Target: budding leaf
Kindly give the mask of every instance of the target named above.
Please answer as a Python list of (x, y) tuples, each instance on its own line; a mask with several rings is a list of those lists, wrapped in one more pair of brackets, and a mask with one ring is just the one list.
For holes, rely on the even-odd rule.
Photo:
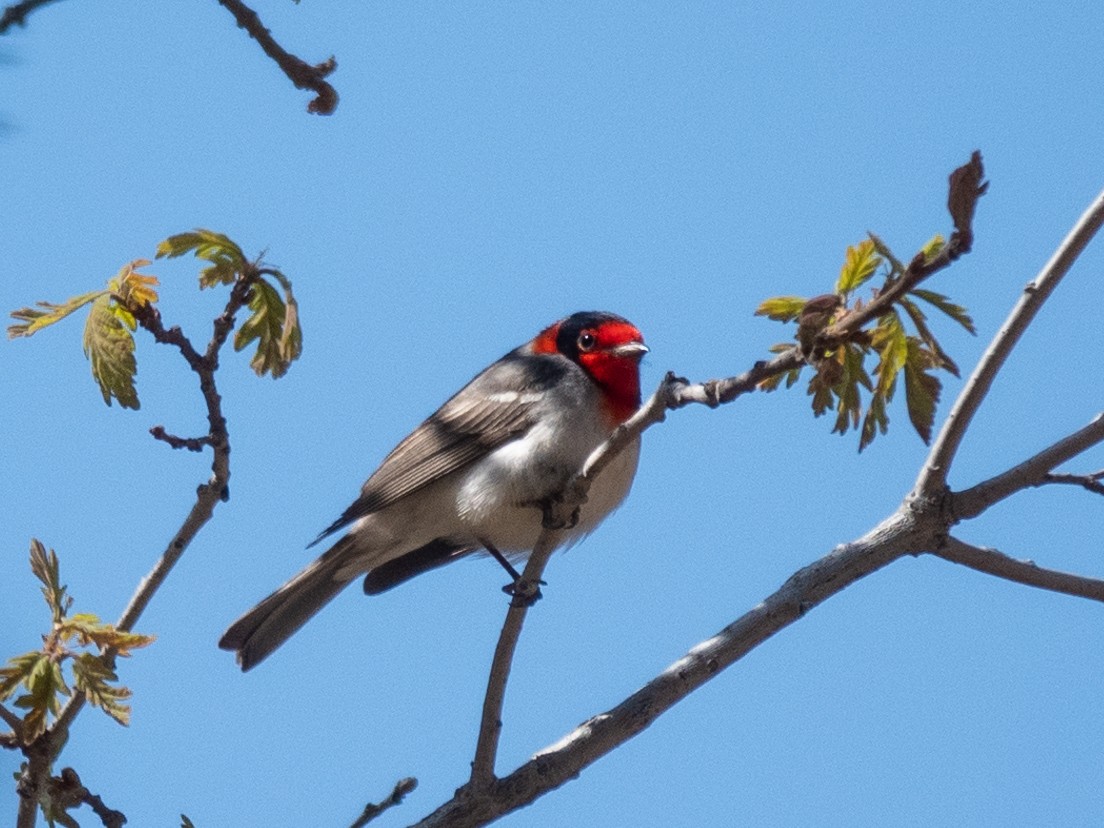
[(922, 247), (920, 252), (924, 255), (925, 261), (929, 261), (941, 252), (945, 244), (945, 238), (940, 234), (936, 234), (926, 243)]
[(947, 371), (957, 377), (959, 376), (959, 370), (957, 365), (951, 357), (944, 351), (927, 324), (925, 315), (914, 301), (907, 297), (902, 297), (899, 302), (909, 316), (917, 330), (920, 339), (935, 358), (934, 365)]
[(848, 247), (845, 256), (845, 262), (841, 269), (836, 288), (837, 292), (841, 294), (849, 294), (855, 290), (871, 278), (883, 261), (876, 251), (874, 241), (868, 238), (856, 245)]
[(112, 624), (101, 622), (97, 615), (86, 613), (78, 613), (64, 620), (57, 625), (57, 635), (64, 641), (74, 640), (81, 646), (95, 644), (102, 651), (112, 647), (118, 656), (130, 656), (130, 650), (146, 646), (154, 641), (154, 637), (118, 630)]
[(113, 305), (109, 296), (103, 295), (93, 302), (84, 331), (83, 345), (86, 356), (90, 359), (93, 376), (99, 385), (106, 404), (110, 405), (113, 397), (125, 408), (139, 409), (140, 405), (134, 384), (137, 368), (134, 353), (135, 344), (131, 332), (134, 318), (124, 309)]
[(70, 691), (63, 678), (59, 666), (44, 653), (39, 653), (23, 683), (29, 692), (16, 699), (13, 705), (27, 711), (23, 719), (23, 738), (25, 743), (30, 743), (45, 731), (48, 714), (57, 714), (60, 710), (59, 695), (69, 695)]
[(927, 302), (949, 316), (961, 325), (971, 334), (976, 334), (976, 330), (972, 319), (965, 308), (952, 302), (944, 295), (930, 290), (917, 288), (912, 290), (910, 294)]
[(107, 666), (102, 657), (84, 651), (74, 658), (72, 667), (76, 686), (84, 695), (88, 702), (102, 710), (122, 725), (128, 725), (130, 720), (130, 706), (121, 702), (133, 695), (128, 688), (112, 685), (117, 679), (115, 672)]
[(51, 611), (55, 625), (61, 620), (72, 605), (72, 598), (66, 595), (66, 587), (60, 583), (59, 560), (53, 549), (48, 551), (38, 539), (31, 539), (30, 562), (32, 572), (39, 581), (43, 583), (42, 592)]
[(218, 285), (231, 285), (247, 265), (246, 257), (237, 244), (223, 234), (200, 228), (192, 232), (173, 235), (158, 244), (157, 258), (176, 258), (192, 252), (196, 257), (212, 263), (211, 267), (202, 270), (199, 279), (201, 288), (209, 288)]
[[(152, 264), (148, 259), (137, 259), (124, 266), (108, 284), (109, 289), (113, 292), (119, 303), (125, 307), (130, 307), (146, 305), (154, 303), (158, 300), (158, 294), (152, 287), (159, 284), (156, 276), (139, 273), (137, 269)], [(133, 330), (133, 323), (129, 325)]]
[(30, 677), (40, 659), (46, 658), (45, 654), (39, 651), (32, 651), (10, 659), (5, 667), (0, 668), (0, 702), (8, 699), (21, 684), (28, 689), (30, 685)]
[(801, 297), (793, 296), (771, 297), (761, 303), (753, 314), (757, 316), (765, 316), (775, 321), (788, 322), (797, 318), (805, 306), (807, 300)]
[(918, 340), (910, 338), (908, 345), (908, 357), (904, 367), (906, 400), (910, 421), (925, 444), (930, 443), (936, 408), (938, 404), (942, 387), (939, 379), (925, 370), (930, 365), (932, 357), (921, 346)]
[(253, 312), (236, 333), (234, 341), (235, 350), (241, 351), (257, 340), (257, 350), (250, 364), (259, 376), (271, 374), (274, 379), (285, 374), (293, 361), (300, 356), (302, 340), (298, 319), (297, 303), (292, 293), (290, 281), (278, 273), (277, 278), (284, 289), (284, 299), (268, 281), (260, 278), (254, 283), (248, 306)]
[(60, 305), (47, 302), (38, 302), (36, 308), (24, 308), (11, 312), (11, 317), (21, 321), (8, 327), (7, 332), (9, 338), (28, 337), (40, 330), (59, 321), (84, 306), (106, 296), (109, 290), (99, 290), (71, 298)]

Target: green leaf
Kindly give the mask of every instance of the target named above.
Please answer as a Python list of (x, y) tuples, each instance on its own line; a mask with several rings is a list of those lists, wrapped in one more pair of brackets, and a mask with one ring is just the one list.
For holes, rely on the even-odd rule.
[(15, 691), (21, 685), (29, 689), (31, 675), (39, 661), (47, 657), (42, 651), (33, 651), (10, 658), (6, 666), (0, 669), (0, 702), (8, 699)]
[(240, 247), (225, 235), (201, 228), (191, 232), (171, 236), (160, 243), (157, 250), (157, 258), (173, 258), (192, 253), (198, 258), (211, 262), (212, 266), (200, 271), (200, 288), (209, 288), (220, 284), (231, 285), (247, 265), (247, 260)]
[(236, 333), (234, 341), (235, 350), (240, 351), (257, 341), (257, 350), (250, 364), (259, 376), (271, 374), (274, 379), (285, 374), (293, 361), (300, 356), (302, 339), (299, 325), (297, 304), (291, 291), (290, 282), (281, 274), (275, 274), (285, 290), (285, 298), (281, 298), (278, 292), (268, 281), (261, 279), (254, 283), (248, 306), (253, 312)]
[(788, 322), (797, 318), (805, 307), (806, 299), (795, 296), (781, 296), (767, 299), (761, 303), (753, 314), (757, 316), (765, 316), (775, 321)]
[(863, 422), (860, 434), (859, 453), (870, 445), (878, 432), (884, 435), (887, 431), (889, 422), (887, 414), (885, 397), (875, 394), (871, 399), (871, 403)]
[(921, 347), (919, 341), (911, 337), (908, 344), (908, 358), (904, 367), (906, 400), (909, 418), (920, 437), (926, 444), (930, 443), (935, 413), (941, 394), (941, 383), (939, 379), (925, 370), (931, 364), (932, 356)]
[(868, 238), (857, 245), (848, 247), (845, 256), (845, 262), (841, 269), (836, 288), (837, 292), (841, 294), (849, 294), (869, 280), (883, 261), (876, 251), (874, 241)]
[(99, 385), (106, 404), (110, 405), (113, 397), (125, 408), (139, 409), (140, 405), (134, 384), (137, 367), (134, 352), (134, 341), (131, 333), (121, 319), (108, 296), (102, 296), (93, 303), (84, 331), (83, 345), (86, 356), (90, 359), (93, 376)]
[(24, 734), (24, 743), (30, 743), (46, 730), (48, 714), (57, 714), (60, 709), (59, 695), (68, 695), (70, 691), (61, 674), (59, 666), (43, 653), (38, 653), (39, 657), (35, 662), (24, 684), (29, 692), (14, 701), (16, 707), (27, 710), (23, 720)]
[(102, 650), (113, 648), (118, 656), (130, 656), (130, 650), (150, 645), (155, 640), (153, 636), (121, 631), (111, 624), (101, 622), (97, 615), (84, 613), (74, 615), (58, 625), (57, 634), (64, 640), (76, 639), (79, 644), (83, 646), (94, 644)]
[(84, 306), (108, 295), (109, 290), (99, 290), (71, 298), (61, 305), (45, 302), (37, 302), (37, 308), (27, 307), (11, 312), (11, 317), (22, 321), (7, 328), (8, 338), (28, 337), (40, 330), (59, 321)]
[(889, 272), (889, 278), (892, 279), (900, 275), (905, 271), (906, 267), (893, 253), (886, 243), (878, 236), (875, 233), (868, 231), (868, 237), (873, 244), (877, 253), (882, 256), (888, 264)]
[(129, 689), (111, 684), (117, 680), (117, 675), (104, 661), (100, 656), (85, 652), (75, 657), (73, 661), (74, 680), (78, 690), (82, 692), (89, 703), (100, 708), (112, 718), (121, 724), (128, 725), (130, 718), (130, 706), (121, 702), (133, 695)]
[(30, 564), (32, 572), (39, 581), (43, 583), (42, 592), (51, 611), (54, 624), (59, 623), (72, 605), (72, 598), (66, 595), (66, 586), (60, 584), (59, 561), (54, 550), (47, 550), (39, 540), (32, 538), (30, 546)]
[(934, 357), (934, 364), (938, 367), (942, 368), (957, 377), (959, 376), (959, 370), (957, 365), (954, 361), (941, 347), (926, 322), (926, 317), (916, 303), (906, 296), (900, 298), (899, 303), (909, 316), (917, 330), (919, 336)]
[(871, 337), (871, 346), (879, 355), (880, 359), (874, 370), (877, 381), (874, 392), (875, 396), (883, 396), (887, 402), (892, 399), (896, 379), (908, 356), (907, 336), (897, 314), (892, 311), (880, 317)]
[(917, 288), (909, 292), (913, 295), (927, 302), (949, 316), (961, 325), (971, 334), (977, 334), (972, 320), (965, 308), (951, 302), (946, 296), (931, 290)]
[(945, 244), (945, 238), (940, 234), (936, 234), (926, 243), (922, 247), (920, 252), (924, 255), (925, 261), (929, 261), (941, 252)]
[[(137, 272), (138, 268), (147, 266), (152, 263), (146, 259), (138, 259), (129, 263), (119, 270), (115, 277), (108, 281), (108, 287), (120, 304), (125, 308), (154, 304), (158, 299), (158, 294), (152, 287), (159, 284), (157, 277)], [(125, 323), (133, 330), (135, 326), (132, 315), (127, 310), (126, 314), (130, 321)]]

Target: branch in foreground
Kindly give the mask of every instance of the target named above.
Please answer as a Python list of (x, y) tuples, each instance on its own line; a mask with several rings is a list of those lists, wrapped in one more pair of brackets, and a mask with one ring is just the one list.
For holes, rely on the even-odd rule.
[(314, 90), (318, 95), (308, 104), (308, 112), (324, 115), (332, 114), (338, 104), (338, 96), (335, 89), (325, 80), (337, 67), (334, 56), (317, 65), (311, 65), (282, 48), (263, 25), (257, 13), (240, 0), (218, 0), (221, 4), (233, 14), (238, 25), (257, 41), (267, 56), (274, 60), (281, 69), (297, 88)]
[(32, 12), (57, 0), (24, 0), (6, 7), (0, 17), (0, 35), (4, 34), (15, 25), (26, 26), (26, 17)]
[(914, 553), (929, 543), (932, 527), (917, 522), (913, 513), (903, 508), (859, 540), (840, 547), (791, 576), (782, 587), (749, 612), (699, 645), (613, 709), (589, 719), (561, 740), (537, 753), (534, 758), (481, 792), (461, 787), (455, 797), (416, 825), (421, 826), (478, 826), (526, 805), (577, 776), (582, 770), (642, 731), (668, 709), (760, 644), (842, 589), (904, 555)]
[(944, 559), (997, 577), (1046, 590), (1104, 602), (1104, 580), (1097, 579), (1040, 567), (1030, 560), (1018, 560), (994, 549), (974, 546), (949, 536), (943, 546), (929, 550), (930, 553)]
[(1001, 368), (1025, 330), (1084, 249), (1104, 223), (1104, 190), (1091, 204), (1032, 282), (1025, 287), (1023, 295), (982, 357), (946, 419), (914, 487), (914, 496), (924, 498), (939, 498), (946, 487), (947, 476), (961, 442), (969, 425)]

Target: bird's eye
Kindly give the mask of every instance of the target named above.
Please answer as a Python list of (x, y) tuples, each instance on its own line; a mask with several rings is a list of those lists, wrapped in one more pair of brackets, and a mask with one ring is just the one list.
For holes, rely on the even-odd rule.
[(592, 350), (596, 344), (596, 338), (592, 332), (588, 331), (584, 331), (579, 336), (577, 342), (577, 346), (580, 351), (586, 352)]

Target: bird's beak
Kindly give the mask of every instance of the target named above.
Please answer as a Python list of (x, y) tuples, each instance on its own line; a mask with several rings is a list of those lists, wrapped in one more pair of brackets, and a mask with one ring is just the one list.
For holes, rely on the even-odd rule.
[(633, 341), (618, 346), (612, 350), (613, 355), (620, 357), (639, 360), (650, 350), (643, 342)]

